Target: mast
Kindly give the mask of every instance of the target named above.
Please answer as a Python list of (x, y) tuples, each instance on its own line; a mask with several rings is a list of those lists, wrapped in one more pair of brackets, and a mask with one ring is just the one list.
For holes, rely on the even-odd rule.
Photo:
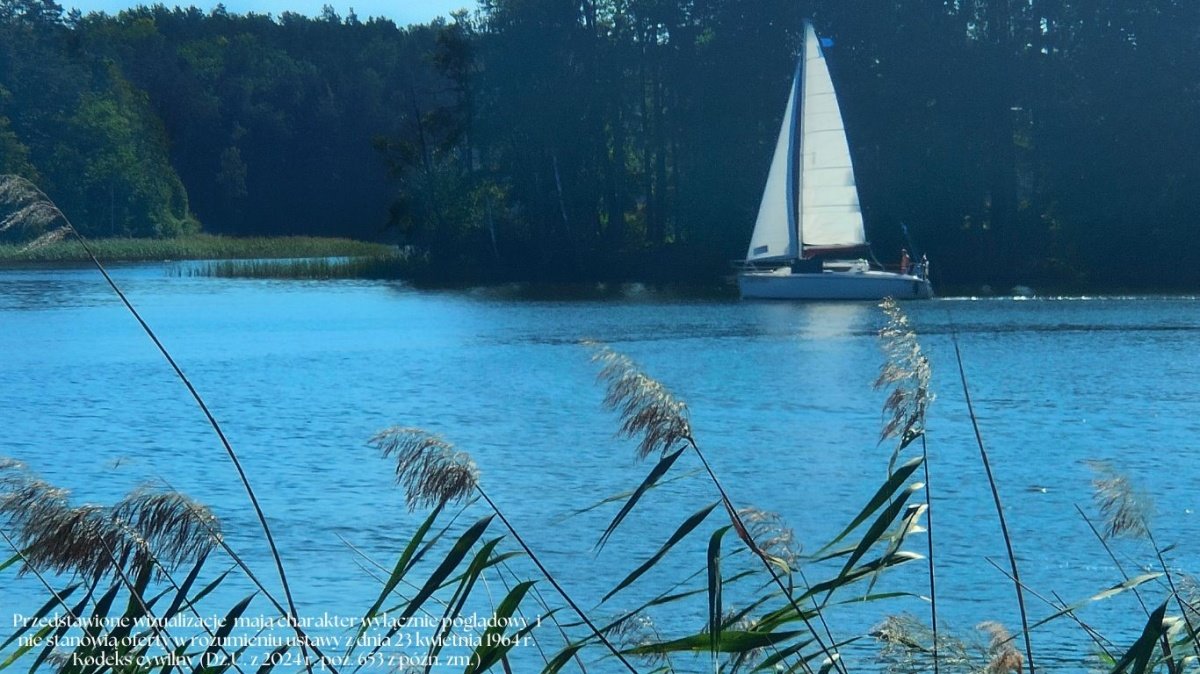
[(806, 86), (806, 46), (810, 24), (807, 19), (803, 23), (798, 61), (792, 89), (794, 98), (792, 108), (794, 118), (792, 122), (792, 133), (789, 142), (788, 184), (789, 256), (794, 259), (803, 258), (802, 210), (802, 192), (800, 188), (803, 165), (804, 90)]

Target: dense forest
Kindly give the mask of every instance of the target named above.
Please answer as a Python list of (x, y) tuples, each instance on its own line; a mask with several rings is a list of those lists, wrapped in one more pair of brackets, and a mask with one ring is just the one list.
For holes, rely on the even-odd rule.
[(889, 0), (869, 3), (799, 0), (482, 0), (476, 11), (409, 28), (327, 9), (320, 17), (251, 15), (152, 6), (110, 15), (67, 13), (51, 0), (0, 0), (0, 170), (29, 176), (51, 194), (86, 234), (168, 237), (199, 230), (233, 235), (320, 234), (392, 241), (422, 250), (445, 276), (555, 278), (679, 278), (718, 275), (745, 252), (789, 85), (803, 16), (833, 43), (826, 51), (845, 115), (870, 238), (881, 259), (897, 258), (904, 223), (914, 243), (934, 261), (935, 280), (946, 284), (1023, 283), (1099, 288), (1180, 288), (1200, 283), (1200, 248), (1193, 245), (1200, 175), (1200, 3), (1184, 0)]

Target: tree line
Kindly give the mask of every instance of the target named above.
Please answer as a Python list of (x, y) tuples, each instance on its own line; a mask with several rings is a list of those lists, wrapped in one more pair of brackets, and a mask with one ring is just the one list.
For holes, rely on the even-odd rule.
[(34, 178), (92, 235), (174, 236), (199, 229), (228, 234), (323, 234), (396, 241), (426, 253), (433, 268), (449, 278), (686, 278), (718, 275), (745, 252), (789, 85), (803, 17), (834, 43), (826, 50), (846, 120), (868, 231), (881, 259), (895, 260), (901, 246), (914, 246), (934, 260), (935, 279), (948, 284), (1053, 284), (1084, 287), (1183, 287), (1200, 282), (1200, 255), (1191, 244), (1200, 183), (1200, 5), (1186, 0), (972, 0), (843, 3), (820, 0), (482, 0), (476, 11), (408, 28), (327, 8), (321, 16), (237, 14), (151, 5), (111, 15), (67, 13), (51, 0), (0, 0), (0, 169)]

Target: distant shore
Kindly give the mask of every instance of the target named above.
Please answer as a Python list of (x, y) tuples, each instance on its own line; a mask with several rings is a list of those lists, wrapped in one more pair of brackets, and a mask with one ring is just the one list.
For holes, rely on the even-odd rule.
[[(89, 244), (99, 259), (105, 262), (131, 262), (177, 260), (216, 260), (384, 256), (394, 253), (394, 248), (386, 245), (349, 239), (299, 236), (267, 237), (230, 237), (203, 234), (185, 237), (160, 239), (136, 238), (92, 239)], [(0, 244), (0, 266), (11, 266), (23, 264), (87, 261), (87, 254), (78, 242), (65, 240), (25, 251), (24, 246)]]

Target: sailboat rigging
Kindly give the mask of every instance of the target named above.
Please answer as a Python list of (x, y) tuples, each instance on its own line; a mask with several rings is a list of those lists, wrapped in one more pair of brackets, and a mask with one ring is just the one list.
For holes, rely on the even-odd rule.
[(866, 258), (833, 259), (857, 252), (869, 254), (851, 156), (838, 100), (820, 42), (810, 21), (805, 21), (802, 45), (746, 259), (737, 281), (743, 298), (788, 299), (879, 299), (889, 296), (901, 299), (921, 299), (933, 296), (925, 261), (903, 268), (897, 273), (873, 268)]

